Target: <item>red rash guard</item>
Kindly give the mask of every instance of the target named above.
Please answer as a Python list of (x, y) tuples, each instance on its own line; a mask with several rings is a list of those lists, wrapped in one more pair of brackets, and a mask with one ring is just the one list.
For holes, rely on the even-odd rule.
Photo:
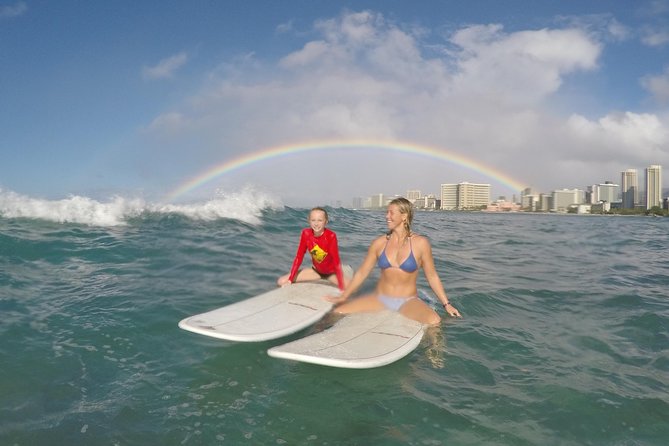
[(295, 278), (302, 263), (305, 254), (308, 250), (312, 259), (313, 268), (321, 275), (327, 275), (336, 274), (339, 288), (344, 290), (344, 281), (343, 272), (339, 255), (337, 238), (335, 233), (329, 229), (325, 227), (323, 234), (317, 237), (311, 228), (306, 228), (302, 230), (298, 248), (294, 259), (289, 278), (290, 282), (294, 282)]

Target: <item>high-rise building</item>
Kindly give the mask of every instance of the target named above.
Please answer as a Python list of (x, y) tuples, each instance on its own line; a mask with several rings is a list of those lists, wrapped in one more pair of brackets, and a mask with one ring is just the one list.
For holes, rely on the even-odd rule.
[(384, 195), (385, 194), (381, 193), (380, 194), (372, 195), (370, 198), (370, 208), (375, 209), (379, 209), (385, 207), (385, 202)]
[(414, 202), (418, 199), (420, 199), (422, 195), (420, 190), (407, 190), (406, 194), (406, 198), (413, 203)]
[(620, 186), (609, 181), (605, 181), (605, 183), (596, 185), (597, 195), (597, 200), (592, 203), (604, 201), (609, 203), (618, 202), (619, 200), (619, 194)]
[(521, 204), (521, 208), (525, 210), (532, 211), (536, 211), (539, 203), (539, 197), (538, 193), (533, 195), (522, 195)]
[(441, 184), (441, 209), (452, 210), (456, 209), (460, 210), (480, 208), (488, 205), (491, 201), (491, 184), (482, 184), (464, 182), (456, 184)]
[(662, 190), (661, 165), (652, 165), (645, 169), (646, 200), (646, 209), (650, 209), (654, 207), (662, 207)]
[(563, 189), (553, 191), (552, 196), (552, 210), (556, 212), (567, 212), (569, 208), (575, 205), (579, 205), (584, 203), (584, 191), (577, 189)]
[(588, 203), (593, 204), (598, 202), (599, 201), (598, 192), (598, 185), (594, 184), (596, 185), (588, 186), (586, 189), (586, 203)]
[(550, 211), (553, 207), (552, 202), (553, 204), (553, 198), (551, 194), (541, 193), (539, 196), (539, 203), (537, 209), (537, 211), (547, 212)]
[(414, 206), (419, 209), (436, 209), (437, 201), (436, 197), (432, 194), (427, 194), (419, 198), (414, 202)]
[(460, 209), (471, 209), (486, 206), (491, 202), (491, 184), (479, 184), (464, 182), (459, 184), (458, 196)]
[(458, 209), (458, 184), (441, 184), (441, 209), (448, 210), (454, 210)]
[(621, 172), (621, 184), (622, 204), (622, 208), (627, 209), (634, 209), (637, 204), (639, 204), (639, 195), (638, 186), (637, 169), (628, 169)]

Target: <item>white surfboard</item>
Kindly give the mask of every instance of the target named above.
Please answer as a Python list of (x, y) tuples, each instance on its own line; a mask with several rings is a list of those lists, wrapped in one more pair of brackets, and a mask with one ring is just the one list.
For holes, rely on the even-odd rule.
[(339, 291), (337, 287), (324, 281), (316, 282), (301, 282), (278, 288), (254, 297), (207, 312), (183, 319), (178, 324), (181, 329), (216, 338), (235, 341), (252, 342), (270, 340), (294, 333), (320, 320), (332, 308), (332, 304), (322, 298), (327, 295), (338, 295)]
[(410, 353), (419, 345), (424, 333), (424, 327), (421, 323), (407, 318), (398, 313), (387, 310), (378, 312), (349, 314), (324, 331), (269, 349), (268, 354), (273, 357), (342, 368), (370, 368), (382, 366), (397, 361)]

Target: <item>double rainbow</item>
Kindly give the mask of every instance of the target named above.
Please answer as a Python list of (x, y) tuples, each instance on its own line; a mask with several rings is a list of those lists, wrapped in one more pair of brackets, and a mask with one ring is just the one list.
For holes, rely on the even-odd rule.
[(263, 149), (242, 155), (207, 169), (176, 187), (165, 196), (168, 201), (173, 201), (196, 189), (220, 176), (256, 163), (262, 162), (276, 158), (297, 155), (307, 152), (317, 152), (338, 149), (358, 149), (371, 148), (379, 150), (424, 156), (462, 166), (485, 176), (503, 185), (512, 191), (517, 192), (523, 190), (527, 185), (492, 167), (470, 158), (445, 150), (413, 143), (370, 140), (359, 139), (357, 140), (327, 141), (304, 142), (295, 144), (281, 145)]

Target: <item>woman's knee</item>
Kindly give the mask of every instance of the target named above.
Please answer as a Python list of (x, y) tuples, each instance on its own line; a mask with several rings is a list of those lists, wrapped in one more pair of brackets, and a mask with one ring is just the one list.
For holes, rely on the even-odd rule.
[(436, 313), (433, 309), (427, 316), (426, 324), (433, 326), (439, 325), (441, 322), (441, 318), (438, 313)]
[(400, 309), (400, 313), (409, 318), (430, 326), (435, 325), (439, 325), (441, 321), (441, 318), (437, 312), (422, 301), (417, 298), (408, 302)]

